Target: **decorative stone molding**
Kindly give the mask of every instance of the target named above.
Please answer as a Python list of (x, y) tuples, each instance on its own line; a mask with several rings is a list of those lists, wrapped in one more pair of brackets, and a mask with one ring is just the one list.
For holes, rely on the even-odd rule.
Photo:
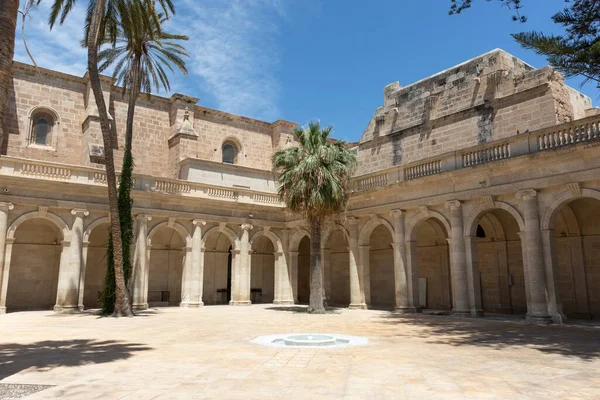
[(137, 216), (136, 214), (136, 219), (140, 221), (145, 221), (147, 222), (152, 220), (152, 216), (148, 214), (138, 214)]
[(203, 219), (195, 219), (191, 221), (194, 226), (202, 226), (206, 225), (207, 221)]
[(447, 201), (445, 204), (445, 208), (447, 209), (454, 210), (459, 209), (461, 206), (461, 202), (457, 200), (450, 200), (452, 201)]
[(48, 210), (48, 207), (46, 206), (39, 206), (38, 208), (39, 216), (43, 218), (45, 218), (47, 214)]
[(582, 195), (582, 191), (579, 182), (575, 182), (567, 184), (568, 189), (573, 197), (581, 197)]
[(175, 226), (176, 218), (172, 217), (169, 217), (168, 220), (167, 225), (169, 228), (173, 228), (174, 224)]
[(421, 213), (428, 217), (429, 217), (431, 213), (429, 207), (425, 205), (422, 205), (418, 207), (418, 208), (420, 212)]
[(517, 191), (516, 197), (519, 199), (528, 200), (532, 199), (537, 196), (537, 191), (534, 189), (526, 189), (518, 192)]
[(389, 212), (389, 214), (393, 217), (398, 217), (402, 215), (405, 212), (399, 209), (394, 209)]
[[(348, 224), (349, 225), (353, 226), (358, 224), (359, 219), (355, 217), (347, 217), (346, 220)], [(375, 218), (377, 218), (376, 215)]]
[(491, 208), (496, 208), (495, 203), (492, 197), (493, 196), (483, 196), (481, 199), (481, 204), (485, 204), (487, 208), (493, 209)]
[(242, 223), (244, 224), (240, 224), (242, 225), (240, 226), (243, 231), (248, 231), (253, 229), (253, 226), (251, 224), (247, 223)]
[(0, 211), (8, 212), (9, 211), (14, 209), (14, 205), (12, 203), (6, 202), (0, 202)]
[(87, 209), (75, 208), (71, 210), (71, 215), (75, 216), (79, 216), (84, 217), (89, 215), (90, 214), (88, 210)]

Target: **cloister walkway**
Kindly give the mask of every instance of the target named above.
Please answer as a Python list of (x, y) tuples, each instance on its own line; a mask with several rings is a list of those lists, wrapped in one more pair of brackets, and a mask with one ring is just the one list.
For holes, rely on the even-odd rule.
[[(231, 399), (319, 399), (324, 398), (356, 399), (537, 398), (600, 398), (600, 329), (597, 325), (581, 326), (537, 326), (514, 320), (460, 318), (449, 316), (401, 315), (383, 311), (339, 309), (324, 315), (307, 315), (302, 306), (253, 305), (249, 307), (207, 306), (201, 309), (167, 308), (150, 309), (131, 319), (100, 318), (92, 313), (64, 315), (47, 312), (17, 312), (0, 316), (0, 388), (10, 383), (52, 386), (29, 396), (28, 400), (52, 398), (71, 399), (190, 399), (216, 398)], [(250, 343), (256, 336), (292, 332), (326, 332), (369, 337), (368, 346), (334, 350), (281, 350)]]

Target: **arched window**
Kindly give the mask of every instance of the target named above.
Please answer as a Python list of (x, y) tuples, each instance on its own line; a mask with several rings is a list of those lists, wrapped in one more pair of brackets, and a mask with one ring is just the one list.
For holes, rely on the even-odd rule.
[(31, 124), (30, 139), (28, 143), (41, 146), (52, 146), (52, 138), (53, 128), (55, 123), (55, 119), (50, 113), (43, 111), (38, 111), (33, 114), (31, 120)]
[(225, 163), (232, 164), (236, 164), (237, 160), (237, 155), (238, 151), (237, 148), (234, 143), (228, 141), (223, 144), (222, 149), (222, 162)]

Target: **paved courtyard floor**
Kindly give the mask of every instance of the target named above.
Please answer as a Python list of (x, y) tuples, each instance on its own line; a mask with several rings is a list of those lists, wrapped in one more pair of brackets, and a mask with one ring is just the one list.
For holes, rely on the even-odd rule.
[[(56, 315), (51, 312), (23, 312), (0, 316), (0, 383), (53, 385), (29, 396), (28, 400), (53, 398), (68, 399), (326, 399), (435, 399), (458, 398), (489, 399), (524, 399), (528, 398), (569, 399), (600, 398), (600, 327), (533, 326), (513, 321), (462, 319), (446, 316), (403, 316), (381, 311), (341, 311), (335, 314), (309, 315), (298, 311), (301, 307), (278, 307), (270, 305), (255, 305), (250, 307), (211, 306), (200, 309), (163, 308), (151, 310), (131, 319), (100, 318), (88, 313), (77, 315)], [(292, 332), (325, 332), (369, 337), (368, 346), (343, 349), (279, 349), (250, 343), (256, 336)]]

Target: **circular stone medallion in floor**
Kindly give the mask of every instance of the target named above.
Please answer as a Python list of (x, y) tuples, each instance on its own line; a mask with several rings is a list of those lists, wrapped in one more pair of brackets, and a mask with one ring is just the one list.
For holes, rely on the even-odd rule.
[(283, 348), (316, 348), (320, 349), (337, 348), (343, 348), (355, 346), (363, 346), (368, 344), (368, 339), (364, 337), (324, 333), (292, 333), (288, 334), (283, 334), (259, 336), (250, 342), (272, 347)]

